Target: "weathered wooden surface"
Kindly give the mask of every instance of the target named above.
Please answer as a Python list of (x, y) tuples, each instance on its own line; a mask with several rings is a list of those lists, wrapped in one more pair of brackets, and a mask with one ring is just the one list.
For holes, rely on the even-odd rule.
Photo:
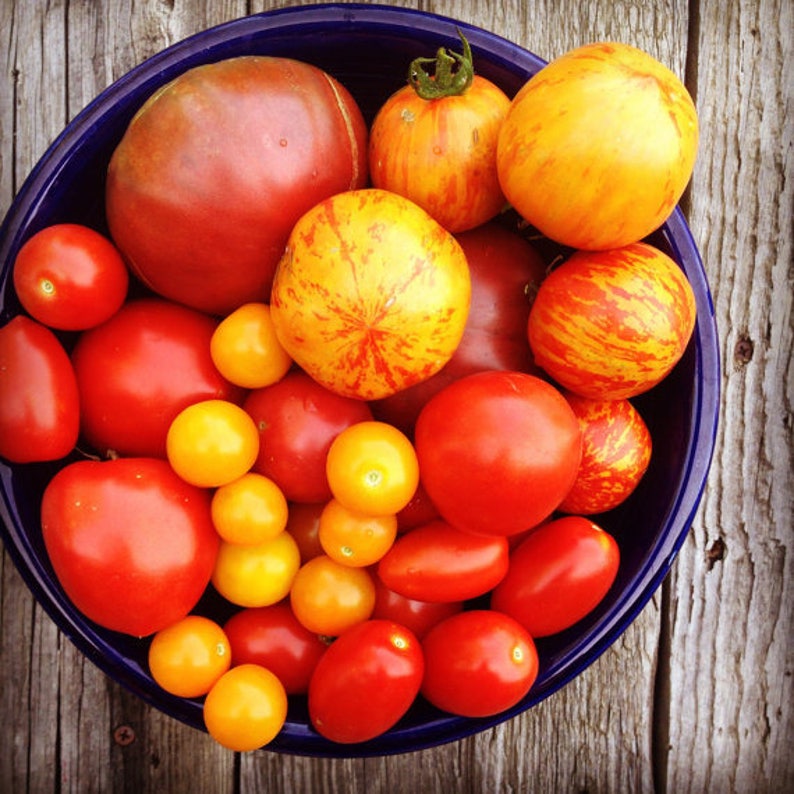
[[(577, 680), (527, 714), (475, 737), (431, 750), (380, 759), (333, 761), (259, 753), (238, 756), (225, 752), (205, 736), (146, 707), (87, 662), (36, 605), (5, 553), (0, 571), (0, 791), (315, 792), (630, 792), (781, 792), (794, 790), (792, 691), (794, 613), (792, 503), (792, 215), (794, 211), (792, 167), (792, 3), (788, 0), (689, 0), (558, 0), (422, 0), (398, 4), (449, 15), (491, 29), (548, 59), (587, 40), (613, 38), (645, 48), (683, 77), (695, 97), (703, 128), (701, 152), (684, 208), (708, 270), (722, 342), (722, 416), (714, 463), (700, 512), (666, 583), (620, 640)], [(288, 4), (263, 0), (172, 1), (0, 0), (0, 215), (4, 214), (26, 175), (62, 127), (102, 89), (152, 53), (212, 24)], [(118, 726), (130, 726), (135, 740), (123, 746), (113, 739)]]

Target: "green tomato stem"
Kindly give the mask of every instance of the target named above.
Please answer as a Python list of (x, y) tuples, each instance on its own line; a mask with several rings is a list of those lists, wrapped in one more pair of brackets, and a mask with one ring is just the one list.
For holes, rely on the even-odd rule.
[[(453, 96), (463, 95), (469, 89), (474, 77), (473, 61), (470, 45), (460, 30), (457, 30), (463, 45), (463, 54), (449, 51), (443, 47), (439, 48), (435, 58), (417, 58), (410, 63), (408, 81), (421, 99), (430, 100)], [(425, 68), (432, 66), (432, 72)]]

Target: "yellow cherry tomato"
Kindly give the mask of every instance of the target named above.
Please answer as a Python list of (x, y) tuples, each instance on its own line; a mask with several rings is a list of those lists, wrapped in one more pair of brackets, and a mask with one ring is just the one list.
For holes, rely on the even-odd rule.
[(326, 474), (332, 494), (339, 502), (350, 509), (371, 515), (385, 515), (396, 514), (407, 505), (416, 491), (419, 481), (419, 464), (413, 445), (406, 435), (390, 424), (378, 421), (363, 421), (347, 427), (336, 436), (329, 449), (326, 461)]
[(211, 503), (211, 513), (214, 525), (221, 537), (229, 543), (250, 544), (258, 544), (274, 538), (286, 528), (288, 517), (288, 506), (286, 498), (277, 484), (269, 478), (255, 472), (247, 472), (242, 477), (218, 488), (213, 495)]
[(350, 627), (366, 620), (371, 616), (375, 606), (376, 590), (372, 577), (366, 569), (342, 565), (325, 554), (310, 560), (301, 567), (294, 579), (290, 593), (290, 603), (297, 619), (306, 628), (318, 634), (331, 637), (337, 636)]
[(288, 701), (286, 691), (277, 676), (269, 670), (257, 664), (243, 664), (232, 668), (219, 679), (208, 693), (203, 708), (203, 716), (206, 727), (211, 737), (225, 748), (238, 752), (252, 751), (268, 744), (278, 735), (286, 720)]
[(242, 408), (226, 400), (212, 399), (195, 403), (182, 410), (171, 423), (166, 438), (166, 449), (169, 462), (178, 475), (191, 484), (202, 487), (218, 487), (234, 481), (250, 470), (256, 460), (259, 449), (259, 432), (253, 420)]
[(373, 564), (381, 559), (394, 543), (397, 533), (398, 524), (396, 515), (373, 516), (348, 509), (333, 498), (326, 505), (321, 514), (319, 525), (319, 540), (326, 554), (340, 564), (356, 567), (364, 567)]
[(262, 303), (247, 303), (236, 309), (219, 323), (211, 338), (210, 353), (216, 368), (230, 383), (250, 389), (259, 388), (273, 384), (282, 378), (292, 366), (292, 359), (279, 342), (273, 326), (269, 305)]
[(300, 553), (296, 542), (286, 531), (275, 537), (257, 545), (245, 545), (221, 541), (211, 581), (216, 590), (231, 603), (245, 607), (259, 607), (274, 604), (287, 596), (300, 565)]
[(164, 690), (179, 697), (192, 698), (207, 694), (216, 681), (229, 669), (231, 662), (230, 643), (222, 627), (208, 618), (196, 615), (189, 615), (176, 623), (158, 632), (153, 636), (148, 653), (149, 668), (153, 678)]

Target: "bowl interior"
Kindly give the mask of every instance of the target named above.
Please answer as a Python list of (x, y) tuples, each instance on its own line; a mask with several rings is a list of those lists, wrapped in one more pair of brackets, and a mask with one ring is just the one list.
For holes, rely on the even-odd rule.
[[(148, 60), (108, 88), (67, 127), (33, 170), (13, 203), (0, 233), (0, 326), (21, 310), (11, 285), (11, 268), (21, 244), (39, 229), (57, 222), (80, 222), (106, 232), (103, 210), (104, 174), (112, 152), (134, 113), (156, 88), (192, 66), (244, 54), (265, 54), (292, 57), (317, 65), (337, 77), (355, 96), (369, 122), (386, 97), (404, 84), (409, 62), (445, 46), (459, 50), (458, 27), (471, 43), (477, 71), (513, 95), (545, 62), (495, 34), (442, 17), (405, 9), (366, 5), (322, 5), (285, 9), (236, 20), (180, 42)], [(699, 501), (711, 458), (717, 419), (719, 364), (711, 298), (700, 257), (680, 211), (676, 210), (663, 228), (649, 239), (679, 262), (694, 287), (699, 319), (686, 355), (662, 385), (634, 401), (653, 433), (654, 453), (650, 469), (633, 497), (601, 522), (620, 542), (622, 562), (616, 583), (597, 610), (571, 630), (538, 642), (541, 661), (540, 675), (527, 698), (510, 711), (489, 719), (473, 720), (446, 715), (420, 701), (392, 731), (364, 745), (336, 746), (318, 735), (309, 727), (305, 700), (292, 698), (286, 725), (269, 749), (299, 754), (353, 756), (404, 752), (454, 740), (501, 722), (541, 701), (584, 669), (621, 634), (661, 583), (682, 543)], [(0, 508), (5, 546), (37, 599), (67, 636), (99, 667), (148, 702), (183, 721), (202, 729), (201, 702), (169, 697), (151, 680), (146, 668), (146, 642), (102, 629), (84, 619), (64, 596), (53, 575), (43, 545), (37, 509), (46, 483), (63, 463), (14, 466), (0, 460)], [(224, 617), (229, 607), (210, 591), (199, 608), (206, 614)]]

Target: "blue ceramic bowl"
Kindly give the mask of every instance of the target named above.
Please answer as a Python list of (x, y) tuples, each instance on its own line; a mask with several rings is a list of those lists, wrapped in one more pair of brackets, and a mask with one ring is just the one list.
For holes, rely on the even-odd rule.
[[(107, 161), (134, 113), (154, 90), (192, 66), (234, 56), (257, 53), (292, 57), (313, 63), (339, 78), (353, 93), (369, 121), (384, 100), (404, 83), (407, 65), (414, 57), (431, 54), (440, 46), (459, 49), (458, 27), (471, 43), (477, 69), (511, 95), (545, 64), (540, 58), (494, 34), (439, 16), (385, 6), (328, 4), (285, 9), (233, 21), (184, 40), (149, 59), (108, 88), (68, 125), (30, 174), (5, 218), (0, 236), (0, 325), (21, 311), (11, 283), (11, 267), (23, 242), (42, 227), (59, 222), (82, 222), (104, 231), (103, 186)], [(319, 756), (358, 756), (406, 752), (454, 740), (487, 728), (532, 707), (584, 670), (626, 629), (663, 580), (688, 531), (700, 499), (712, 454), (718, 414), (719, 368), (717, 339), (707, 279), (698, 252), (680, 210), (650, 240), (668, 252), (683, 268), (695, 291), (698, 319), (693, 338), (683, 359), (664, 383), (635, 402), (651, 428), (655, 446), (652, 464), (635, 495), (601, 522), (621, 543), (622, 562), (616, 583), (598, 609), (571, 630), (538, 643), (541, 665), (538, 679), (527, 698), (507, 712), (488, 719), (466, 719), (444, 714), (419, 701), (392, 731), (360, 746), (333, 745), (311, 729), (304, 700), (293, 699), (284, 730), (268, 748), (278, 751)], [(4, 543), (30, 589), (62, 631), (103, 671), (167, 714), (203, 730), (200, 702), (165, 695), (146, 672), (146, 642), (104, 630), (86, 620), (68, 601), (56, 581), (43, 546), (37, 509), (45, 484), (61, 464), (9, 465), (0, 460), (0, 511)], [(210, 595), (202, 606), (210, 611), (218, 607)]]

